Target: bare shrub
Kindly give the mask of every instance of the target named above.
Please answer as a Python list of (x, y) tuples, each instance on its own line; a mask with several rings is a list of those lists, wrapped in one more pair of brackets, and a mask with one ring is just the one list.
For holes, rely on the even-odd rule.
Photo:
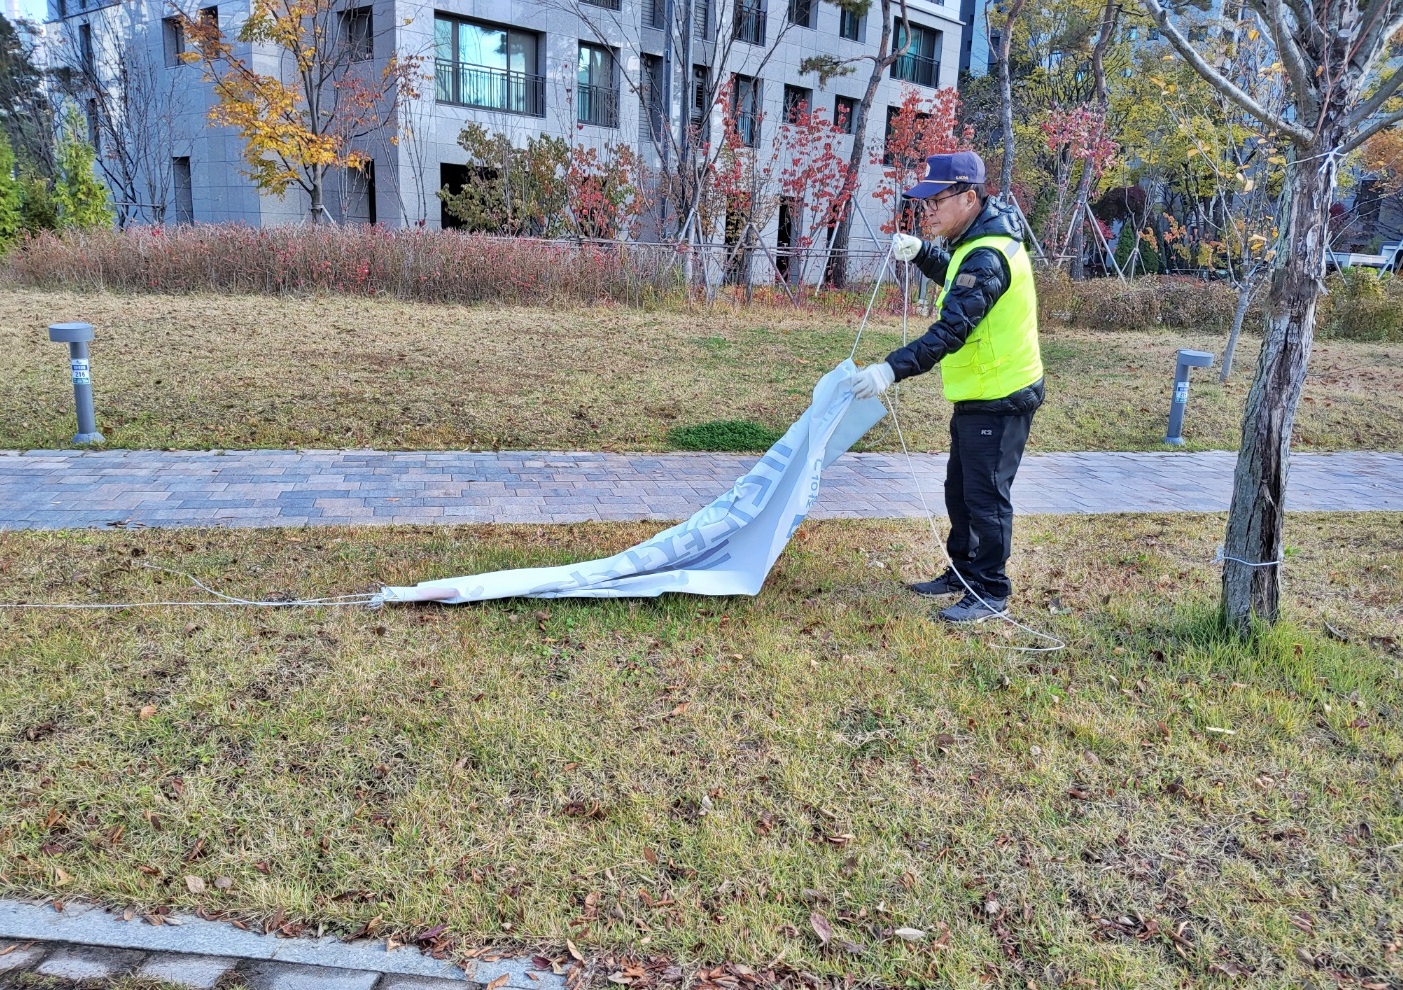
[(6, 259), (7, 281), (23, 287), (181, 294), (205, 292), (287, 294), (339, 293), (447, 303), (498, 302), (520, 304), (611, 301), (644, 305), (682, 292), (681, 267), (671, 246), (553, 242), (378, 227), (291, 226), (259, 229), (235, 224), (38, 235), (19, 244)]
[(1165, 277), (1157, 279), (1161, 322), (1165, 327), (1205, 333), (1226, 334), (1231, 326), (1237, 302), (1237, 291), (1227, 282), (1207, 282), (1198, 279)]

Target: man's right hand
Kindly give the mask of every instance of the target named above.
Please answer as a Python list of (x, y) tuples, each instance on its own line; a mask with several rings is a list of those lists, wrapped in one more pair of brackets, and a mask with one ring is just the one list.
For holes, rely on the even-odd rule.
[(893, 237), (892, 248), (893, 254), (896, 260), (906, 262), (914, 260), (921, 250), (923, 243), (920, 238), (897, 232)]

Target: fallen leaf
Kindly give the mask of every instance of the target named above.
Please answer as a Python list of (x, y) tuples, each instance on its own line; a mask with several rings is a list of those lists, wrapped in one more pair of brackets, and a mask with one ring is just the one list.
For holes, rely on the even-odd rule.
[(584, 962), (584, 958), (572, 941), (566, 938), (565, 944), (567, 950), (571, 957), (580, 962)]
[(818, 912), (812, 912), (810, 918), (811, 926), (823, 945), (828, 945), (832, 938), (833, 932), (831, 924), (825, 916)]
[(205, 882), (202, 878), (192, 875), (186, 875), (184, 879), (187, 887), (191, 893), (198, 894), (205, 892), (206, 888)]
[(146, 705), (141, 708), (138, 713), (139, 718), (143, 720), (147, 719), (153, 716), (157, 713), (157, 707), (153, 705)]
[(894, 931), (894, 935), (907, 941), (917, 941), (923, 939), (926, 933), (922, 930), (913, 928), (899, 928)]
[(61, 867), (54, 867), (58, 884), (67, 884), (72, 882), (73, 877), (69, 874)]
[(221, 891), (226, 891), (232, 888), (233, 883), (232, 879), (226, 876), (220, 876), (214, 882), (214, 886)]

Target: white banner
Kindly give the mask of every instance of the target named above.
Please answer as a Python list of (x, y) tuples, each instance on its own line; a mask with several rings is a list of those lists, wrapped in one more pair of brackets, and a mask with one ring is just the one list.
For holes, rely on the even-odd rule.
[(553, 567), (518, 569), (429, 581), (410, 587), (383, 587), (384, 602), (438, 601), (452, 604), (510, 597), (653, 597), (666, 592), (712, 595), (753, 595), (758, 593), (771, 567), (818, 497), (822, 471), (886, 414), (881, 399), (854, 400), (846, 382), (857, 370), (849, 359), (822, 377), (815, 387), (810, 408), (731, 490), (679, 524), (634, 547), (606, 559)]

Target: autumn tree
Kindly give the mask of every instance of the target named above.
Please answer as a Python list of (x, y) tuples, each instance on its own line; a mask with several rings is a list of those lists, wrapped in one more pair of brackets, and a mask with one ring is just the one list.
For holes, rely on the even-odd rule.
[(838, 138), (846, 129), (846, 119), (832, 121), (823, 107), (810, 108), (806, 101), (800, 101), (780, 128), (778, 156), (780, 163), (778, 182), (781, 199), (788, 207), (791, 245), (788, 278), (801, 286), (807, 281), (809, 261), (816, 243), (823, 238), (845, 212), (852, 187), (849, 181), (850, 163), (838, 151)]
[[(909, 50), (911, 34), (906, 0), (879, 0), (878, 8), (881, 28), (876, 51), (845, 59), (830, 55), (815, 56), (804, 60), (800, 66), (801, 72), (815, 72), (822, 87), (831, 79), (854, 73), (858, 65), (868, 64), (870, 70), (864, 92), (854, 109), (851, 128), (852, 142), (843, 197), (844, 208), (829, 233), (828, 246), (830, 265), (826, 278), (838, 286), (846, 282), (847, 261), (852, 225), (852, 205), (868, 149), (868, 132), (872, 109), (884, 74)], [(839, 10), (859, 20), (868, 16), (873, 7), (872, 0), (828, 0)], [(903, 37), (899, 44), (893, 44), (894, 21), (898, 17)]]
[[(926, 172), (926, 160), (929, 156), (967, 149), (972, 135), (968, 128), (959, 124), (960, 99), (956, 89), (949, 87), (937, 90), (926, 97), (915, 86), (902, 86), (900, 103), (890, 122), (889, 132), (883, 147), (871, 156), (870, 163), (882, 166), (881, 177), (872, 195), (885, 209), (881, 230), (889, 235), (903, 228), (902, 193), (919, 182)], [(918, 233), (926, 227), (926, 203), (912, 202), (911, 230)]]
[[(163, 223), (172, 188), (176, 119), (185, 109), (185, 94), (178, 75), (167, 70), (159, 53), (146, 41), (151, 21), (144, 6), (131, 3), (85, 25), (90, 32), (87, 44), (102, 55), (96, 58), (76, 58), (59, 76), (63, 91), (75, 104), (89, 108), (89, 125), (97, 142), (97, 165), (112, 193), (119, 228), (131, 223)], [(64, 21), (65, 40), (74, 52), (80, 51), (76, 21)]]
[(1258, 20), (1256, 28), (1269, 38), (1286, 75), (1287, 113), (1265, 105), (1214, 66), (1208, 44), (1190, 38), (1188, 25), (1158, 0), (1141, 0), (1177, 53), (1220, 93), (1249, 113), (1262, 129), (1285, 137), (1289, 149), (1267, 309), (1267, 324), (1254, 380), (1248, 395), (1225, 540), (1222, 591), (1223, 615), (1232, 629), (1246, 633), (1255, 619), (1272, 624), (1280, 617), (1280, 563), (1283, 557), (1284, 510), (1292, 431), (1309, 360), (1326, 257), (1329, 214), (1341, 159), (1375, 135), (1403, 120), (1403, 111), (1386, 109), (1403, 84), (1403, 73), (1381, 63), (1389, 38), (1403, 28), (1403, 0), (1244, 0)]
[(648, 171), (642, 157), (624, 142), (607, 142), (601, 148), (576, 144), (570, 146), (565, 174), (566, 199), (570, 221), (577, 237), (588, 239), (616, 239), (635, 236), (642, 216), (652, 207)]
[[(362, 169), (370, 159), (359, 142), (397, 124), (396, 100), (417, 98), (419, 56), (393, 53), (378, 58), (372, 23), (365, 9), (347, 10), (335, 0), (251, 0), (249, 15), (232, 40), (224, 34), (216, 17), (183, 18), (183, 28), (195, 47), (181, 56), (190, 62), (202, 64), (218, 99), (209, 116), (212, 123), (234, 127), (244, 142), (245, 172), (259, 188), (283, 197), (294, 185), (307, 194), (312, 222), (329, 217), (325, 201), (325, 181), (330, 170)], [(257, 72), (257, 59), (268, 58), (275, 64), (273, 73)], [(235, 51), (235, 42), (254, 46), (248, 59)]]

